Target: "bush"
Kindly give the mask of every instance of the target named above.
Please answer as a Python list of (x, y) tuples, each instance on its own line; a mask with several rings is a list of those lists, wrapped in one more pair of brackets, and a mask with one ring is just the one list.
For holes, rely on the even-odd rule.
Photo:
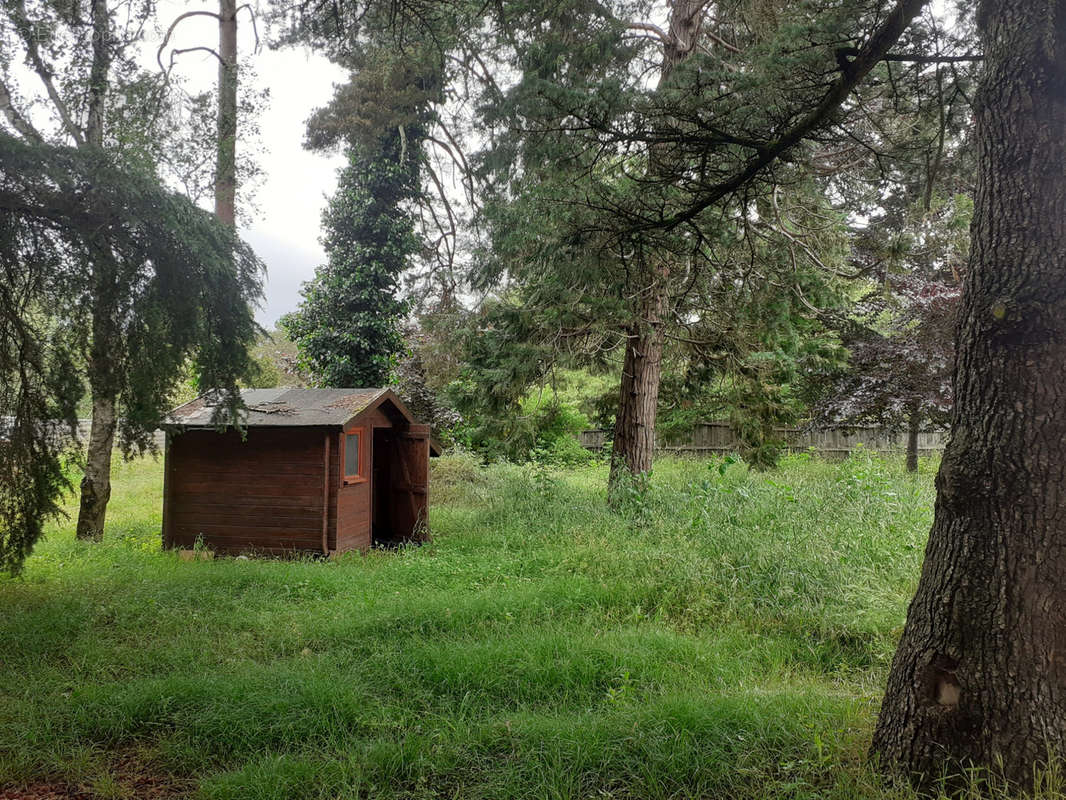
[(484, 482), (483, 468), (480, 457), (467, 450), (456, 447), (440, 457), (430, 460), (430, 482), (433, 503), (448, 503), (471, 498), (477, 487)]

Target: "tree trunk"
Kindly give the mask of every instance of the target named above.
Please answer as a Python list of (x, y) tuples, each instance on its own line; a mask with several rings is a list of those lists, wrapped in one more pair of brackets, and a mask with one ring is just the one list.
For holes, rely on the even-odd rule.
[(608, 503), (615, 507), (620, 499), (619, 493), (627, 474), (641, 481), (652, 468), (655, 445), (655, 431), (664, 339), (661, 317), (666, 293), (663, 287), (657, 284), (649, 288), (648, 297), (641, 310), (641, 319), (647, 320), (648, 324), (635, 324), (628, 333), (621, 381), (619, 408), (615, 423), (608, 488)]
[(110, 17), (106, 0), (91, 0), (91, 15), (93, 27), (92, 52), (92, 60), (89, 79), (89, 96), (86, 121), (85, 136), (86, 143), (94, 147), (103, 147), (103, 140), (105, 109), (105, 101), (109, 80), (109, 71), (111, 63), (110, 31)]
[(238, 66), (237, 61), (237, 0), (219, 0), (219, 48), (217, 138), (215, 185), (215, 214), (224, 224), (235, 226), (236, 162)]
[(994, 766), (1000, 758), (1005, 777), (1024, 786), (1032, 782), (1034, 766), (1066, 752), (1066, 385), (1066, 135), (1066, 1), (986, 0), (978, 13), (987, 65), (976, 107), (978, 172), (972, 248), (959, 322), (952, 432), (937, 480), (936, 512), (920, 580), (891, 670), (871, 750), (888, 772), (932, 776), (970, 764)]
[(913, 406), (910, 410), (908, 420), (908, 429), (906, 453), (906, 470), (909, 472), (917, 472), (918, 468), (918, 447), (921, 418), (918, 406)]
[[(628, 330), (621, 382), (619, 408), (615, 423), (611, 465), (608, 483), (608, 503), (616, 506), (625, 471), (639, 481), (651, 470), (655, 445), (655, 431), (664, 339), (663, 316), (672, 300), (669, 285), (670, 269), (667, 263), (650, 264), (641, 256), (643, 268), (636, 273), (648, 284), (641, 287), (640, 299), (633, 310), (634, 323)], [(658, 91), (668, 83), (675, 68), (694, 51), (707, 4), (704, 0), (678, 0), (671, 5), (668, 34), (664, 42)], [(652, 146), (647, 174), (666, 182), (676, 169), (671, 154), (666, 147)]]
[(77, 539), (98, 541), (102, 540), (105, 526), (107, 505), (111, 494), (110, 475), (114, 436), (117, 422), (114, 398), (93, 391), (92, 420), (84, 477), (81, 482), (81, 497), (76, 532)]
[[(92, 422), (86, 457), (85, 473), (80, 486), (80, 506), (75, 535), (78, 539), (98, 541), (103, 538), (107, 506), (110, 496), (110, 472), (116, 422), (116, 408), (114, 382), (110, 365), (113, 326), (111, 320), (114, 294), (107, 276), (109, 259), (107, 243), (100, 243), (93, 255), (94, 283), (93, 304), (93, 334), (90, 360), (90, 383), (92, 387)], [(92, 0), (91, 11), (93, 26), (92, 59), (85, 136), (85, 143), (90, 147), (103, 148), (105, 103), (111, 61), (110, 38), (110, 18), (106, 0)]]

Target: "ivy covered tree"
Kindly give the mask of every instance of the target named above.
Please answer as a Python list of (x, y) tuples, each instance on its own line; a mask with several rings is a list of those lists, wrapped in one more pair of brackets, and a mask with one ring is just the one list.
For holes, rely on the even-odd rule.
[(421, 244), (405, 204), (418, 190), (419, 150), (409, 145), (401, 131), (389, 131), (372, 149), (353, 145), (348, 148), (349, 165), (342, 171), (337, 190), (323, 216), (326, 263), (317, 269), (315, 277), (303, 287), (301, 308), (283, 317), (280, 323), (298, 347), (300, 367), (319, 385), (338, 387), (373, 387), (387, 384), (392, 366), (404, 350), (402, 327), (408, 304), (399, 296), (401, 276)]
[(417, 49), (400, 53), (385, 47), (377, 36), (361, 36), (362, 27), (349, 39), (336, 33), (331, 16), (326, 27), (334, 34), (325, 37), (313, 27), (293, 32), (293, 39), (322, 46), (332, 60), (350, 70), (350, 81), (338, 87), (334, 97), (309, 120), (306, 147), (320, 152), (342, 147), (349, 160), (323, 218), (323, 243), (328, 259), (304, 287), (301, 307), (280, 322), (298, 348), (301, 368), (318, 384), (332, 386), (380, 386), (388, 382), (391, 370), (405, 351), (403, 329), (411, 304), (401, 296), (403, 275), (423, 252), (423, 240), (419, 233), (418, 201), (423, 197), (422, 180), (431, 169), (422, 153), (433, 117), (432, 105), (439, 100), (438, 55)]

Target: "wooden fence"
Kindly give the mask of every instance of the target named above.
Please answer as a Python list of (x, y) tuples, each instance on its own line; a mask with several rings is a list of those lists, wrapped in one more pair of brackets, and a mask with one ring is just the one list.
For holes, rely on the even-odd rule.
[[(902, 452), (906, 447), (906, 433), (873, 426), (835, 429), (775, 428), (786, 441), (788, 450), (803, 451), (810, 449), (829, 456), (846, 456), (860, 444), (862, 448), (878, 452)], [(657, 450), (661, 452), (704, 454), (730, 453), (740, 450), (740, 443), (727, 422), (715, 421), (698, 424), (688, 437), (674, 442), (657, 441)], [(942, 451), (946, 438), (942, 431), (920, 432), (918, 443), (919, 455), (925, 455)], [(581, 445), (591, 451), (601, 451), (611, 431), (603, 429), (582, 431), (579, 437)]]
[[(83, 444), (88, 441), (91, 427), (91, 420), (86, 418), (79, 418), (77, 422), (78, 424), (78, 430), (77, 434), (78, 438)], [(69, 432), (63, 423), (56, 422), (50, 423), (58, 436), (65, 438), (69, 438)], [(154, 443), (162, 450), (165, 442), (165, 433), (161, 430), (155, 430), (152, 436)], [(14, 423), (14, 417), (4, 416), (0, 418), (0, 436), (9, 427)]]

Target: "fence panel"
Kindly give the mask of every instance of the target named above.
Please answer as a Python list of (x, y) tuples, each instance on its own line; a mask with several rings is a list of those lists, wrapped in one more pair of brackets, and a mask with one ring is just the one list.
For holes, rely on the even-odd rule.
[[(880, 452), (902, 452), (906, 447), (906, 433), (875, 426), (858, 426), (849, 428), (806, 429), (796, 428), (779, 428), (775, 429), (787, 443), (787, 449), (794, 451), (814, 450), (825, 455), (847, 456), (859, 445), (864, 449)], [(686, 438), (671, 442), (657, 441), (657, 452), (720, 454), (734, 452), (740, 449), (740, 443), (726, 421), (713, 421), (698, 424)], [(942, 451), (946, 440), (945, 434), (939, 430), (919, 433), (918, 446), (919, 454), (928, 454)], [(596, 452), (602, 449), (610, 432), (605, 429), (594, 429), (581, 432), (578, 437), (581, 445), (587, 449)]]

